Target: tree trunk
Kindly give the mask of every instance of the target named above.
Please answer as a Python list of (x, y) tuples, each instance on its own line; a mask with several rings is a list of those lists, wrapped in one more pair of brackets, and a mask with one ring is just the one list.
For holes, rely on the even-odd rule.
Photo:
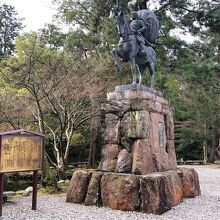
[(220, 138), (219, 141), (219, 145), (216, 151), (216, 153), (219, 160), (220, 158)]
[(210, 151), (209, 162), (214, 163), (215, 161), (216, 156), (216, 152), (219, 146), (220, 132), (220, 119), (218, 120), (217, 120), (214, 126), (213, 131), (213, 136), (211, 149)]
[(99, 101), (98, 97), (92, 97), (92, 110), (94, 113), (93, 117), (91, 119), (90, 136), (90, 143), (89, 154), (87, 168), (96, 168), (96, 159), (95, 161), (96, 153), (97, 141), (98, 133), (100, 122), (99, 105)]
[[(45, 135), (45, 130), (44, 121), (43, 114), (40, 102), (36, 94), (35, 98), (37, 106), (38, 115), (39, 131), (43, 134)], [(46, 163), (47, 157), (46, 159), (46, 155), (45, 153), (42, 163), (43, 163), (42, 165), (43, 169), (42, 167), (41, 182), (42, 185), (43, 181), (45, 178), (47, 174), (46, 173), (47, 171), (45, 167), (46, 167)], [(45, 140), (44, 138), (43, 142), (44, 148), (45, 146)], [(46, 149), (45, 150), (46, 152)]]
[(146, 9), (147, 5), (147, 2), (148, 4), (149, 0), (137, 0), (135, 4), (135, 10)]
[(65, 180), (66, 178), (65, 170), (65, 166), (64, 162), (62, 158), (61, 157), (59, 163), (57, 167), (58, 176), (59, 180)]
[(91, 132), (90, 142), (89, 155), (87, 168), (95, 168), (96, 165), (95, 160), (96, 147), (97, 133), (98, 128), (97, 127), (97, 123), (94, 121), (96, 120), (95, 117), (92, 117), (91, 122), (90, 132)]
[(206, 164), (208, 160), (208, 149), (207, 142), (205, 139), (203, 142), (203, 163)]

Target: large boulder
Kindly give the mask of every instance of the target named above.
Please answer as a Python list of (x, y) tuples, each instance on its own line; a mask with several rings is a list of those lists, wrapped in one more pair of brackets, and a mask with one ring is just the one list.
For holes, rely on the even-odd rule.
[(167, 203), (171, 205), (171, 207), (177, 206), (178, 204), (182, 202), (183, 198), (183, 194), (181, 178), (180, 180), (178, 173), (175, 171), (169, 171), (165, 172), (160, 174), (162, 174), (161, 176), (160, 191), (162, 192), (161, 195), (161, 201), (163, 197), (163, 194), (165, 194), (166, 199)]
[(179, 170), (178, 168), (178, 173), (181, 179), (183, 186), (183, 197), (186, 198), (194, 198), (195, 196), (199, 196), (201, 193), (200, 187), (198, 174), (194, 169), (184, 168), (180, 168)]
[[(160, 182), (161, 178), (159, 174), (153, 174), (150, 176), (147, 175), (147, 176), (141, 179), (140, 183), (141, 199), (141, 208), (142, 212), (149, 213), (158, 214), (162, 213), (160, 210), (160, 203), (161, 205), (160, 196)], [(169, 208), (166, 209), (169, 210)]]
[(109, 173), (104, 175), (103, 176), (101, 180), (101, 194), (103, 205), (103, 206), (108, 207), (114, 209), (126, 211), (133, 211), (137, 209), (138, 209), (139, 205), (139, 181), (139, 177), (134, 175), (126, 174)]
[(142, 205), (141, 203), (142, 212), (157, 214), (161, 214), (169, 210), (174, 206), (178, 205), (182, 200), (182, 184), (178, 174), (174, 171), (169, 171), (167, 172), (150, 174), (145, 176), (141, 179), (140, 184), (141, 197)]
[(155, 164), (155, 160), (153, 160), (153, 152), (151, 148), (151, 144), (149, 140), (147, 139), (139, 139), (134, 142), (133, 151), (132, 174), (145, 174), (155, 172), (157, 171), (157, 165)]
[(86, 196), (87, 191), (89, 182), (92, 174), (92, 172), (88, 172), (81, 170), (74, 172), (72, 177), (70, 183), (66, 197), (66, 202), (75, 203), (83, 203)]
[(146, 139), (139, 139), (135, 141), (134, 142), (132, 156), (133, 161), (132, 164), (132, 173), (134, 174), (138, 174), (145, 175), (149, 173), (160, 172), (170, 170), (175, 170), (177, 166), (176, 159), (175, 149), (174, 145), (174, 141), (170, 140), (166, 141), (166, 146), (161, 148), (158, 144), (153, 146), (152, 140)]
[(84, 204), (87, 206), (93, 205), (97, 205), (97, 203), (99, 200), (101, 196), (100, 193), (100, 181), (103, 174), (102, 172), (94, 172), (93, 171), (92, 176), (90, 180), (87, 192)]

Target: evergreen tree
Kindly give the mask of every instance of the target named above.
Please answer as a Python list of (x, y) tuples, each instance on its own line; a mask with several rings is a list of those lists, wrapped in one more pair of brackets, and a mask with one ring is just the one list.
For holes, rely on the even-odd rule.
[(15, 50), (15, 39), (17, 35), (18, 37), (19, 32), (22, 28), (22, 19), (19, 18), (16, 11), (14, 7), (6, 4), (0, 4), (0, 59), (8, 55), (11, 55)]

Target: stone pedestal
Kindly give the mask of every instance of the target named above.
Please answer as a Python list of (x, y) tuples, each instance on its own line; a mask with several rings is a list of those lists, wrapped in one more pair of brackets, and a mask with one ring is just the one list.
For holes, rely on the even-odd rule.
[(80, 203), (87, 205), (101, 205), (115, 209), (127, 211), (141, 211), (146, 213), (161, 214), (169, 210), (180, 203), (185, 198), (190, 198), (200, 195), (200, 189), (198, 175), (194, 169), (177, 169), (176, 157), (174, 143), (174, 131), (173, 116), (167, 100), (163, 97), (161, 93), (142, 86), (133, 85), (131, 86), (122, 86), (116, 87), (115, 91), (108, 94), (108, 101), (102, 105), (101, 111), (102, 115), (101, 120), (103, 146), (102, 144), (102, 150), (101, 171), (88, 172), (82, 171), (76, 171), (73, 175), (67, 195), (67, 202)]
[(103, 171), (111, 171), (123, 173), (130, 173), (143, 175), (154, 172), (158, 172), (176, 169), (177, 165), (174, 144), (174, 130), (172, 110), (170, 108), (167, 101), (160, 93), (150, 89), (146, 90), (135, 89), (133, 90), (120, 90), (120, 87), (116, 87), (116, 91), (112, 92), (108, 94), (108, 102), (102, 105), (102, 127), (103, 141), (101, 166)]
[(169, 210), (173, 207), (181, 203), (184, 198), (192, 198), (201, 194), (197, 172), (192, 169), (187, 169), (185, 168), (172, 171), (159, 172), (146, 175), (137, 175), (131, 174), (94, 171), (85, 173), (85, 171), (80, 170), (74, 172), (67, 195), (66, 202), (81, 203), (87, 205), (102, 205), (114, 209), (126, 211), (141, 211), (146, 213), (161, 214)]

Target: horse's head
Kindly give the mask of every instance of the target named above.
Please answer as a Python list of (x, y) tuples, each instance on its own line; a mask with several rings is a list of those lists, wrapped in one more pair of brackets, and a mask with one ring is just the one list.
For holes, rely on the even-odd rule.
[(132, 34), (128, 20), (126, 16), (122, 10), (118, 10), (116, 14), (117, 18), (118, 25), (117, 26), (118, 30), (118, 34), (124, 39), (126, 39), (131, 32)]
[(119, 10), (117, 13), (117, 20), (118, 26), (117, 24), (118, 33), (120, 36), (121, 37), (125, 36), (126, 32), (125, 34), (124, 21), (124, 16), (125, 16), (122, 10)]

